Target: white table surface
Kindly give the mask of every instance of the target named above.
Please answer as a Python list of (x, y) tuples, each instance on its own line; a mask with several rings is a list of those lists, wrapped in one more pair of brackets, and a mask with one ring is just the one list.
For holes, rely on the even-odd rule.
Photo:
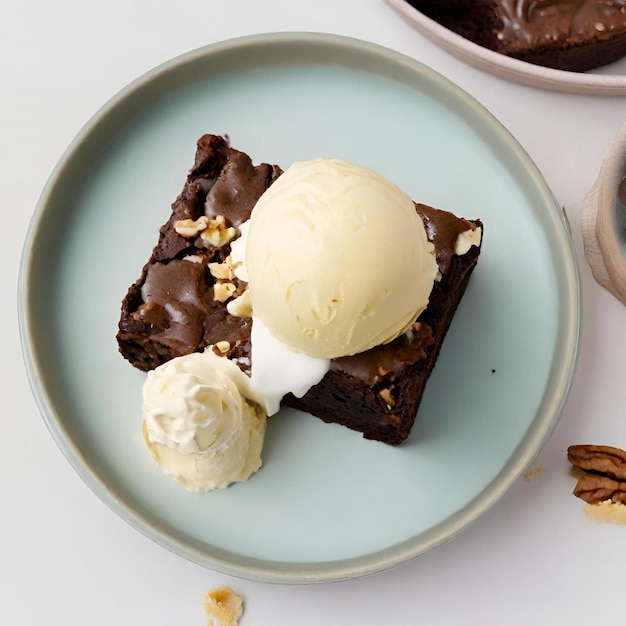
[[(153, 2), (118, 0), (95, 4), (66, 0), (4, 3), (0, 11), (0, 184), (4, 230), (2, 238), (1, 379), (5, 403), (0, 450), (1, 511), (0, 516), (0, 624), (205, 625), (201, 601), (208, 588), (226, 583), (245, 597), (246, 609), (241, 625), (471, 625), (588, 624), (600, 619), (622, 624), (625, 582), (626, 526), (587, 523), (582, 502), (570, 494), (574, 484), (565, 455), (571, 443), (605, 443), (626, 448), (626, 308), (594, 283), (583, 256), (579, 221), (582, 199), (597, 175), (603, 151), (626, 120), (626, 97), (603, 97), (553, 93), (514, 84), (469, 67), (442, 51), (411, 28), (381, 0), (319, 0), (313, 3), (282, 0), (253, 0)], [(35, 406), (22, 363), (15, 306), (19, 260), (27, 225), (45, 181), (70, 140), (100, 105), (133, 79), (162, 61), (204, 44), (246, 34), (287, 30), (321, 31), (352, 36), (387, 46), (418, 59), (451, 79), (480, 101), (509, 129), (536, 162), (571, 221), (582, 274), (584, 306), (581, 345), (576, 377), (566, 408), (536, 464), (543, 470), (533, 481), (520, 481), (498, 504), (461, 536), (412, 562), (388, 572), (347, 582), (296, 586), (250, 582), (215, 573), (176, 556), (140, 534), (111, 512), (83, 483), (56, 446)]]

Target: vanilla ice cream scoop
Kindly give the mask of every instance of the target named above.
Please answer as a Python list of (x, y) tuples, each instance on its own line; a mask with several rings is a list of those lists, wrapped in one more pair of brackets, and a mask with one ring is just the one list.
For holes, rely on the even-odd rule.
[(381, 175), (359, 166), (339, 160), (317, 159), (293, 164), (261, 197), (252, 212), (247, 239), (245, 261), (254, 313), (277, 338), (292, 348), (314, 357), (333, 358), (355, 354), (392, 340), (405, 331), (427, 305), (438, 269), (424, 226), (410, 197)]
[(224, 487), (233, 482), (244, 481), (261, 466), (261, 454), (266, 424), (266, 412), (262, 401), (249, 386), (249, 378), (229, 359), (217, 356), (210, 348), (203, 353), (196, 353), (174, 359), (149, 372), (143, 387), (143, 428), (144, 438), (153, 458), (166, 474), (190, 491), (204, 491)]

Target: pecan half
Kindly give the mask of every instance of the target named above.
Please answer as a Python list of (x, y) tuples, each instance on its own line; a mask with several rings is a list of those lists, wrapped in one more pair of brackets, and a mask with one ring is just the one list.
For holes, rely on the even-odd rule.
[(568, 448), (568, 459), (572, 465), (583, 470), (605, 475), (619, 481), (626, 481), (626, 451), (611, 446), (591, 445), (573, 445)]
[(618, 504), (626, 504), (626, 482), (617, 481), (605, 476), (587, 474), (580, 477), (574, 489), (573, 494), (590, 504), (598, 504), (602, 502), (609, 501)]

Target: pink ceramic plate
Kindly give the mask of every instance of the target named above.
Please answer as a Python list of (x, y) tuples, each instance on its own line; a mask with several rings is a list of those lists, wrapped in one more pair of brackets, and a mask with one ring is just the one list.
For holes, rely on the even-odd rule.
[(425, 36), (456, 57), (476, 67), (506, 79), (531, 86), (563, 92), (600, 95), (626, 95), (626, 59), (589, 73), (581, 73), (562, 71), (535, 65), (502, 55), (473, 43), (442, 26), (414, 8), (404, 0), (386, 0), (401, 16)]

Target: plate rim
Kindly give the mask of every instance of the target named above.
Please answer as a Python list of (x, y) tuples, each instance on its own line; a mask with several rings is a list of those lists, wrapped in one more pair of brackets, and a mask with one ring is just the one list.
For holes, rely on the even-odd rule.
[[(64, 152), (45, 184), (29, 224), (22, 252), (18, 281), (18, 319), (23, 358), (31, 388), (39, 410), (54, 440), (79, 476), (102, 501), (134, 528), (163, 547), (200, 565), (228, 575), (262, 582), (293, 583), (329, 582), (349, 579), (385, 571), (414, 559), (455, 537), (494, 505), (533, 462), (555, 427), (569, 394), (576, 367), (580, 333), (581, 295), (579, 269), (566, 216), (560, 210), (544, 178), (528, 155), (503, 125), (472, 96), (434, 70), (408, 56), (375, 43), (335, 34), (307, 32), (282, 32), (249, 35), (212, 43), (174, 57), (139, 76), (106, 102), (79, 131)], [(28, 290), (33, 262), (33, 244), (37, 238), (46, 209), (66, 168), (82, 144), (97, 133), (100, 121), (110, 115), (131, 95), (169, 72), (207, 55), (268, 45), (306, 45), (348, 48), (355, 54), (365, 54), (383, 57), (394, 65), (402, 66), (442, 84), (486, 118), (511, 140), (510, 148), (526, 161), (536, 181), (553, 200), (554, 218), (562, 228), (560, 254), (567, 256), (569, 273), (562, 281), (561, 287), (566, 293), (570, 314), (566, 328), (560, 323), (558, 345), (564, 344), (561, 367), (555, 368), (553, 359), (549, 383), (540, 406), (527, 431), (501, 470), (483, 490), (467, 505), (421, 534), (387, 548), (359, 556), (335, 561), (296, 563), (246, 557), (216, 548), (212, 556), (180, 538), (181, 532), (174, 536), (162, 521), (159, 529), (139, 507), (129, 507), (110, 485), (105, 485), (92, 470), (58, 418), (43, 383), (45, 373), (41, 371), (31, 333), (31, 314), (28, 308)], [(559, 302), (562, 306), (564, 294), (560, 294)]]
[(626, 75), (597, 74), (565, 71), (536, 65), (500, 54), (468, 40), (431, 19), (404, 0), (385, 0), (398, 14), (423, 35), (449, 53), (467, 63), (496, 76), (528, 86), (541, 88), (551, 91), (592, 95), (609, 95), (620, 96), (626, 94)]

